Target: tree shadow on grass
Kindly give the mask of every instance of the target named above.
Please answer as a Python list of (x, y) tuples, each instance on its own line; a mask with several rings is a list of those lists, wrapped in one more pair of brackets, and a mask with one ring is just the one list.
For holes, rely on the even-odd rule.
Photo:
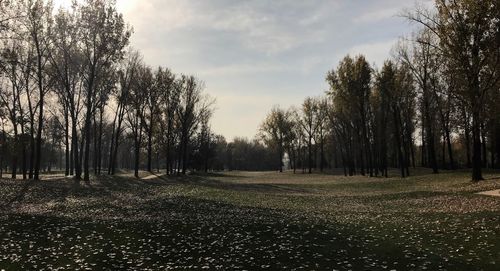
[[(162, 175), (157, 178), (163, 181), (162, 184), (186, 184), (210, 188), (243, 192), (277, 193), (310, 193), (311, 191), (304, 188), (294, 187), (291, 185), (279, 184), (281, 185), (272, 184), (250, 183), (245, 183), (233, 181), (229, 181), (216, 179), (205, 176), (194, 175), (178, 176), (170, 176)], [(239, 178), (241, 176), (236, 176)]]
[(325, 270), (337, 269), (346, 270), (376, 270), (389, 269), (406, 270), (424, 266), (433, 271), (443, 266), (455, 270), (470, 270), (476, 264), (482, 264), (484, 270), (493, 269), (481, 260), (470, 262), (457, 258), (446, 261), (440, 256), (412, 247), (404, 247), (393, 242), (377, 239), (352, 226), (307, 220), (299, 215), (280, 212), (272, 209), (243, 207), (214, 201), (185, 197), (175, 197), (148, 201), (140, 207), (149, 209), (155, 219), (126, 221), (112, 219), (95, 221), (92, 216), (71, 219), (54, 216), (40, 216), (12, 215), (0, 217), (0, 239), (5, 240), (0, 245), (0, 267), (13, 270), (32, 269), (42, 266), (53, 268), (61, 266), (71, 269), (97, 268), (102, 269), (203, 269), (260, 269), (281, 270), (306, 269)]
[[(2, 210), (6, 209), (10, 207), (16, 202), (20, 202), (24, 199), (30, 188), (34, 182), (33, 180), (27, 180), (25, 181), (21, 181), (23, 182), (20, 190), (19, 190), (15, 193), (9, 197), (9, 195), (2, 195), (6, 198), (4, 198), (5, 201), (0, 204), (0, 210)], [(7, 185), (11, 185), (9, 184), (2, 183), (1, 186)]]

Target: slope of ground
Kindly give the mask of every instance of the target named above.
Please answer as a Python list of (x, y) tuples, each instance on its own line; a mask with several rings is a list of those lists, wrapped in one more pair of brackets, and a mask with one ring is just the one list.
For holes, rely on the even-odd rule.
[(40, 182), (9, 180), (0, 180), (1, 209), (0, 220), (0, 270), (35, 269), (81, 270), (90, 269), (132, 269), (143, 270), (174, 269), (225, 269), (346, 270), (498, 270), (500, 263), (500, 198), (478, 195), (477, 192), (500, 188), (500, 173), (488, 173), (484, 182), (471, 184), (467, 173), (459, 172), (434, 175), (422, 171), (419, 175), (405, 179), (389, 178), (348, 177), (322, 174), (303, 174), (264, 172), (233, 172), (182, 177), (152, 176), (143, 172), (143, 179), (134, 179), (128, 174), (111, 177), (104, 176), (97, 178), (89, 185), (75, 186), (71, 180), (53, 177)]

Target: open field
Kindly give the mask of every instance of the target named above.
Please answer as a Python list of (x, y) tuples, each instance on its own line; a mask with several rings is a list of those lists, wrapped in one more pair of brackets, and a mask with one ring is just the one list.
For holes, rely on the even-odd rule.
[(55, 176), (40, 182), (13, 180), (0, 180), (1, 209), (0, 220), (0, 269), (10, 270), (45, 269), (72, 270), (97, 269), (134, 269), (143, 270), (186, 269), (238, 269), (333, 270), (500, 270), (500, 198), (474, 194), (478, 192), (500, 188), (500, 173), (491, 172), (484, 174), (487, 180), (478, 184), (469, 183), (469, 173), (457, 172), (432, 175), (422, 170), (419, 175), (405, 179), (391, 178), (346, 177), (330, 175), (263, 172), (231, 172), (179, 177), (149, 176), (144, 172), (141, 180), (134, 179), (128, 174), (111, 177), (103, 176), (93, 181), (90, 185), (74, 186), (72, 181)]

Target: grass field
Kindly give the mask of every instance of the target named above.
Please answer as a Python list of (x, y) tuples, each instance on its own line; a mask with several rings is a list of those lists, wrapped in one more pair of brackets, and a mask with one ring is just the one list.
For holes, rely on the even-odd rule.
[(491, 197), (475, 194), (475, 192), (500, 188), (500, 173), (490, 172), (484, 175), (488, 179), (478, 184), (469, 183), (469, 173), (457, 172), (434, 175), (420, 169), (417, 175), (406, 179), (390, 178), (348, 177), (324, 174), (303, 174), (264, 172), (231, 172), (179, 177), (150, 176), (143, 172), (143, 179), (137, 180), (124, 173), (114, 177), (101, 176), (89, 185), (74, 186), (71, 180), (56, 176), (40, 182), (9, 180), (0, 180), (1, 209), (0, 218), (0, 269), (11, 270), (46, 269), (69, 270), (102, 269), (136, 269), (141, 270), (198, 269), (345, 270), (500, 270), (500, 197)]

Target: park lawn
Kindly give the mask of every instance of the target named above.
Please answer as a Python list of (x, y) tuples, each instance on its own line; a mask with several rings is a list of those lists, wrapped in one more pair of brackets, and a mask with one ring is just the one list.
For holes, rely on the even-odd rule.
[(138, 181), (126, 172), (113, 177), (103, 176), (94, 179), (90, 185), (75, 186), (71, 180), (53, 176), (41, 182), (14, 180), (0, 180), (1, 205), (0, 214), (0, 269), (10, 270), (45, 269), (74, 270), (97, 269), (130, 269), (145, 270), (186, 269), (216, 269), (356, 270), (500, 270), (500, 198), (474, 194), (478, 192), (500, 188), (500, 172), (486, 172), (486, 181), (475, 184), (471, 183), (468, 172), (449, 172), (433, 175), (423, 169), (417, 169), (418, 175), (403, 179), (396, 177), (387, 178), (347, 177), (337, 175), (264, 172), (232, 172), (190, 175), (185, 177), (152, 176), (144, 172)]

